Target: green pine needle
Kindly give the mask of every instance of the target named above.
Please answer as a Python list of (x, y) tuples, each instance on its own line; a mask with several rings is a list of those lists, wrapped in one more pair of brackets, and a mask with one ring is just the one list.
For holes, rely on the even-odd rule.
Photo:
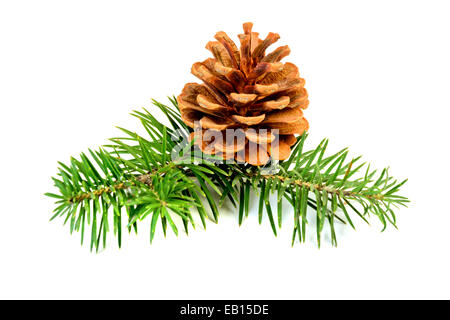
[[(191, 143), (178, 150), (179, 141), (185, 141), (191, 130), (182, 122), (175, 98), (170, 98), (173, 108), (153, 100), (154, 105), (163, 112), (171, 126), (166, 126), (160, 122), (147, 110), (132, 112), (133, 116), (139, 119), (148, 135), (144, 137), (123, 128), (119, 128), (126, 136), (109, 139), (112, 143), (96, 151), (89, 150), (89, 155), (82, 153), (78, 159), (72, 157), (69, 164), (59, 163), (58, 178), (52, 178), (58, 192), (44, 194), (56, 200), (51, 220), (61, 216), (70, 224), (70, 232), (80, 231), (82, 245), (89, 226), (91, 235), (90, 248), (98, 251), (100, 246), (106, 247), (107, 234), (111, 231), (108, 221), (112, 221), (112, 229), (120, 248), (122, 244), (123, 215), (127, 229), (137, 231), (138, 222), (149, 217), (150, 229), (150, 242), (153, 242), (159, 220), (165, 236), (168, 225), (177, 236), (179, 231), (174, 216), (180, 218), (187, 234), (189, 224), (196, 227), (191, 213), (195, 207), (204, 228), (208, 217), (217, 223), (219, 216), (219, 205), (228, 200), (237, 207), (239, 226), (249, 214), (251, 188), (259, 190), (258, 220), (261, 224), (265, 210), (274, 235), (282, 225), (283, 197), (292, 205), (294, 224), (292, 245), (298, 237), (299, 242), (305, 242), (308, 206), (315, 216), (317, 241), (320, 248), (322, 234), (326, 220), (330, 231), (332, 245), (337, 246), (335, 223), (347, 223), (355, 230), (355, 226), (349, 215), (354, 214), (367, 223), (370, 215), (375, 215), (381, 221), (384, 231), (389, 223), (396, 228), (395, 208), (406, 206), (409, 200), (398, 193), (407, 180), (397, 181), (385, 169), (378, 175), (364, 163), (359, 163), (360, 157), (348, 160), (348, 150), (344, 149), (332, 155), (326, 155), (328, 140), (324, 139), (317, 147), (309, 151), (303, 151), (307, 133), (298, 138), (289, 159), (275, 164), (275, 171), (269, 174), (263, 168), (233, 163), (214, 163), (214, 156), (207, 160)], [(276, 217), (268, 196), (273, 193), (277, 195)], [(208, 204), (212, 218), (203, 203), (204, 198)], [(357, 179), (352, 177), (362, 171), (363, 175)], [(177, 153), (178, 158), (172, 161), (173, 152)]]

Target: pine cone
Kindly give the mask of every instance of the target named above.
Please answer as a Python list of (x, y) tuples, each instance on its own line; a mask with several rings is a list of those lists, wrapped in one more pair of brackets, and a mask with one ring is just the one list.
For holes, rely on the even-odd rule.
[[(196, 143), (204, 153), (219, 155), (226, 159), (234, 158), (238, 161), (247, 162), (253, 165), (265, 165), (270, 159), (283, 160), (288, 158), (291, 151), (290, 147), (297, 141), (294, 134), (301, 134), (310, 127), (301, 110), (306, 109), (309, 103), (304, 79), (300, 78), (297, 67), (291, 63), (283, 63), (279, 61), (290, 53), (289, 46), (283, 46), (266, 55), (265, 50), (279, 39), (279, 34), (271, 33), (263, 40), (259, 39), (258, 33), (252, 32), (252, 23), (244, 23), (244, 34), (239, 35), (241, 46), (239, 50), (233, 41), (223, 32), (218, 32), (215, 36), (216, 41), (209, 42), (206, 47), (215, 57), (193, 64), (191, 71), (195, 76), (202, 80), (203, 84), (187, 83), (177, 99), (183, 121), (194, 130), (190, 137), (196, 137)], [(234, 129), (234, 137), (227, 139), (226, 134), (231, 131), (226, 129)]]

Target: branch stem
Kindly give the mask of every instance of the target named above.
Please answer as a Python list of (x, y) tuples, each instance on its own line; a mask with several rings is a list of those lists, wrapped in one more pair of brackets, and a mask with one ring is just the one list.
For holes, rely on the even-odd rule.
[[(272, 180), (276, 179), (282, 181), (288, 181), (289, 184), (307, 188), (311, 190), (325, 191), (330, 194), (335, 194), (340, 197), (364, 198), (382, 201), (384, 197), (380, 194), (370, 195), (362, 195), (358, 193), (335, 188), (325, 185), (312, 183), (298, 179), (293, 180), (289, 178), (279, 175), (268, 174), (259, 176), (267, 180)], [(123, 190), (136, 185), (135, 180), (141, 182), (151, 188), (152, 178), (155, 173), (151, 173), (139, 175), (134, 178), (135, 179), (119, 183), (112, 186), (103, 188), (87, 193), (83, 193), (73, 197), (68, 200), (71, 203), (75, 203), (80, 202), (86, 199), (92, 199), (106, 193), (110, 193), (116, 190)], [(252, 175), (247, 176), (252, 178)]]
[(325, 191), (330, 194), (335, 194), (342, 197), (355, 197), (359, 198), (363, 197), (369, 199), (380, 200), (381, 202), (384, 198), (382, 194), (369, 195), (364, 195), (364, 196), (360, 194), (355, 192), (347, 191), (320, 184), (316, 184), (305, 181), (298, 179), (293, 180), (289, 178), (279, 175), (262, 175), (260, 176), (268, 180), (273, 179), (277, 179), (281, 181), (287, 181), (291, 185), (296, 185), (302, 187), (307, 187), (310, 191), (311, 189), (321, 191)]

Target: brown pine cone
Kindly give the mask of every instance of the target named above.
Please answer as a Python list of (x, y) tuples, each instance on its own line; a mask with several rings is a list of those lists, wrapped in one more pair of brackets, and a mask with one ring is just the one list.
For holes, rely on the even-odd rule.
[[(239, 35), (241, 46), (239, 50), (233, 41), (223, 32), (219, 32), (215, 35), (216, 41), (209, 42), (205, 47), (212, 52), (214, 57), (194, 64), (190, 71), (204, 83), (187, 83), (177, 99), (183, 121), (194, 130), (196, 139), (197, 144), (204, 153), (219, 155), (226, 159), (234, 158), (240, 162), (247, 162), (253, 165), (265, 165), (270, 159), (283, 160), (289, 158), (291, 147), (296, 141), (294, 134), (301, 134), (310, 127), (301, 110), (306, 109), (309, 103), (304, 79), (300, 78), (297, 67), (291, 63), (283, 63), (279, 61), (290, 53), (289, 46), (283, 46), (266, 55), (265, 52), (268, 47), (279, 39), (279, 34), (271, 33), (263, 40), (259, 39), (258, 33), (252, 32), (252, 23), (244, 23), (244, 34)], [(234, 129), (234, 136), (227, 140), (225, 135), (232, 131), (226, 129)]]

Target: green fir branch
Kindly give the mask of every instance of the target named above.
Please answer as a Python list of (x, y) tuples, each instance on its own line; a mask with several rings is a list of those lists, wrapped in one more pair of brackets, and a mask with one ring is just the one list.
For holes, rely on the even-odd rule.
[[(348, 150), (344, 149), (332, 155), (326, 155), (328, 140), (323, 140), (315, 149), (303, 151), (307, 133), (299, 137), (288, 160), (272, 164), (270, 173), (267, 167), (255, 167), (247, 164), (227, 163), (218, 163), (213, 155), (206, 157), (187, 138), (192, 130), (182, 122), (175, 98), (170, 98), (173, 108), (154, 101), (152, 102), (167, 117), (170, 127), (160, 122), (147, 110), (135, 111), (131, 114), (140, 121), (148, 136), (144, 137), (126, 129), (119, 128), (125, 136), (110, 139), (111, 143), (96, 151), (89, 150), (89, 155), (82, 153), (78, 159), (71, 158), (69, 164), (59, 163), (58, 178), (52, 178), (59, 193), (46, 193), (57, 200), (52, 218), (61, 217), (70, 225), (70, 232), (80, 231), (82, 245), (86, 232), (90, 230), (90, 250), (106, 246), (107, 233), (112, 230), (118, 241), (118, 247), (122, 246), (122, 229), (137, 232), (138, 223), (149, 216), (151, 243), (159, 223), (165, 236), (168, 226), (177, 236), (179, 232), (175, 217), (181, 219), (186, 234), (190, 226), (196, 228), (192, 214), (195, 210), (205, 228), (207, 218), (217, 222), (219, 217), (219, 208), (226, 200), (238, 208), (238, 221), (240, 226), (249, 214), (251, 188), (259, 193), (258, 219), (260, 224), (265, 211), (275, 236), (282, 225), (283, 200), (288, 201), (293, 209), (294, 227), (292, 241), (305, 242), (310, 208), (316, 219), (316, 235), (319, 248), (325, 223), (329, 225), (332, 245), (337, 245), (335, 222), (346, 223), (355, 228), (350, 216), (352, 213), (367, 223), (370, 215), (376, 215), (383, 225), (383, 232), (389, 223), (396, 227), (395, 209), (408, 204), (409, 200), (399, 194), (400, 188), (406, 181), (396, 181), (385, 168), (379, 173), (360, 161), (360, 157), (348, 159)], [(276, 194), (276, 211), (269, 200), (271, 194)], [(208, 205), (208, 210), (203, 203), (203, 198)]]

